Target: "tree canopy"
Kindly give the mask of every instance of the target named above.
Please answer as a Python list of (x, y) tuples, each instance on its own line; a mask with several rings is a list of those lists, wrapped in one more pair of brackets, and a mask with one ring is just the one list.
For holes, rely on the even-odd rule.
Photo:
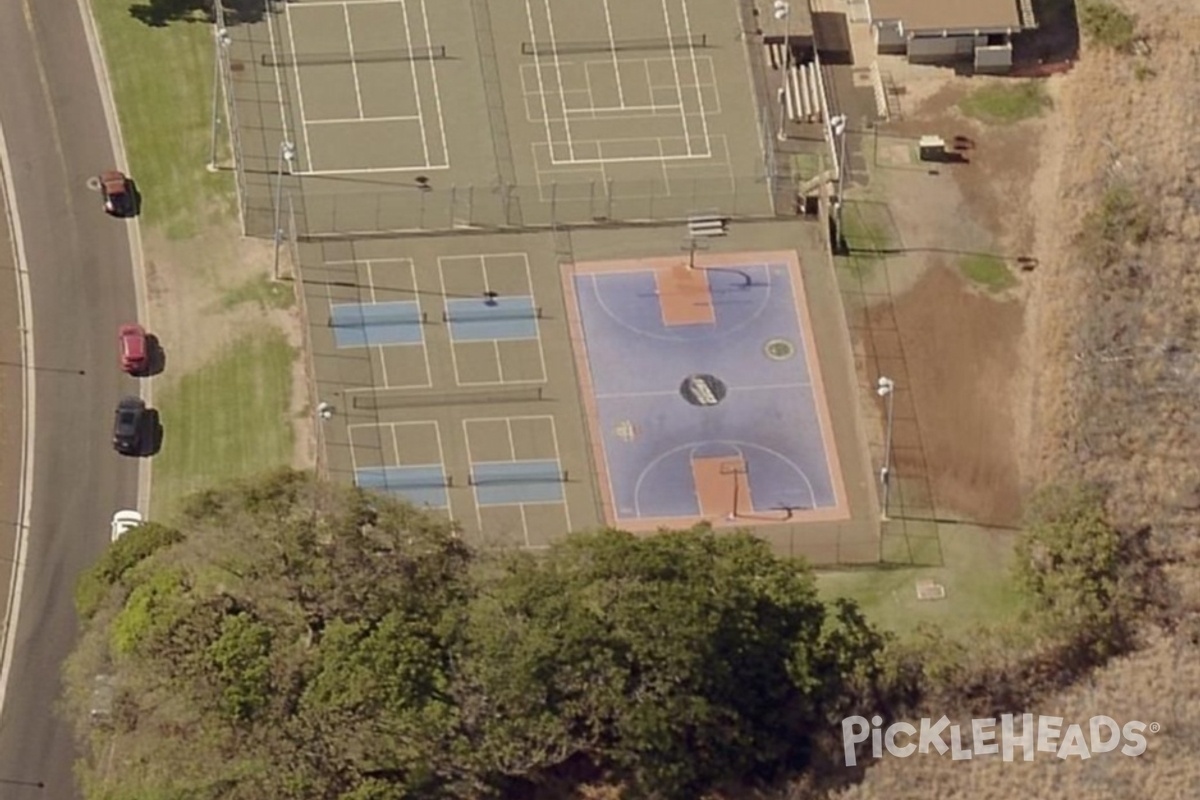
[[(519, 796), (537, 786), (600, 777), (625, 784), (632, 797), (690, 797), (723, 780), (767, 779), (804, 762), (812, 736), (867, 697), (884, 641), (847, 601), (826, 609), (806, 565), (775, 557), (758, 538), (700, 528), (642, 537), (612, 530), (570, 536), (541, 555), (474, 553), (446, 521), (397, 501), (285, 471), (200, 494), (188, 502), (173, 527), (150, 525), (129, 532), (81, 582), (78, 597), (85, 630), (68, 667), (68, 706), (90, 750), (81, 770), (88, 799), (159, 798), (384, 800)], [(117, 693), (108, 725), (88, 720), (89, 693), (97, 675), (110, 676)]]

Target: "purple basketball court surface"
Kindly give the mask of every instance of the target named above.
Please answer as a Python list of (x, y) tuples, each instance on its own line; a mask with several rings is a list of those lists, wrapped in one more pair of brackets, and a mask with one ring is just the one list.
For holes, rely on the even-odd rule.
[(801, 272), (794, 252), (711, 255), (697, 260), (693, 269), (681, 258), (578, 263), (564, 268), (564, 282), (597, 465), (609, 524), (632, 530), (689, 526), (705, 519), (716, 526), (829, 520), (849, 518), (811, 329), (806, 316)]

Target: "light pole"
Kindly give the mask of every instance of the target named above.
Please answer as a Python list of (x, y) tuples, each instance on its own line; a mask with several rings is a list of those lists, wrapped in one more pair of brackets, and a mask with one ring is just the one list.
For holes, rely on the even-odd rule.
[(213, 93), (211, 129), (210, 156), (207, 166), (209, 173), (218, 171), (217, 158), (219, 118), (219, 100), (222, 92), (221, 83), (221, 67), (225, 51), (232, 39), (224, 27), (217, 27), (214, 32), (215, 47), (214, 52)]
[(840, 253), (844, 241), (843, 228), (845, 156), (847, 119), (846, 115), (840, 114), (831, 118), (829, 122), (830, 135), (838, 138), (837, 188), (835, 210), (835, 223), (838, 241), (835, 243)]
[(894, 420), (894, 401), (895, 383), (892, 379), (881, 376), (877, 382), (876, 391), (879, 396), (885, 399), (886, 407), (885, 449), (883, 465), (880, 472), (882, 519), (886, 521), (888, 516), (891, 470), (893, 426)]
[(786, 119), (788, 76), (788, 68), (791, 54), (790, 47), (790, 3), (786, 0), (774, 0), (773, 7), (773, 14), (776, 20), (781, 20), (784, 24), (784, 37), (783, 58), (780, 66), (781, 76), (781, 81), (778, 99), (779, 103), (779, 115), (780, 119), (777, 137), (780, 142), (784, 142), (787, 138), (785, 129)]
[(281, 141), (280, 146), (276, 182), (274, 217), (274, 227), (275, 245), (273, 269), (273, 279), (279, 281), (279, 266), (280, 248), (283, 237), (283, 233), (281, 225), (283, 174), (285, 162), (290, 172), (295, 156), (295, 147), (291, 142)]

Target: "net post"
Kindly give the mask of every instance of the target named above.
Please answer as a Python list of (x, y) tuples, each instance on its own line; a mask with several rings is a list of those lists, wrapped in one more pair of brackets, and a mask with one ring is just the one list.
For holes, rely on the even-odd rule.
[(569, 474), (567, 470), (563, 468), (561, 475), (561, 482), (565, 483), (569, 482)]
[(613, 179), (609, 177), (606, 181), (606, 211), (605, 218), (612, 221), (613, 186)]
[(472, 486), (472, 487), (477, 485), (474, 477), (473, 473), (468, 473), (468, 486)]
[(441, 313), (442, 322), (447, 324), (450, 320), (449, 317), (448, 310), (443, 309)]

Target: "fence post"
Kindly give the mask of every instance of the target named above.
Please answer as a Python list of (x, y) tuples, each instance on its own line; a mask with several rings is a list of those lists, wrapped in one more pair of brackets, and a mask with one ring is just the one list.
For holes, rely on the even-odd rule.
[(612, 207), (613, 195), (613, 179), (609, 178), (606, 181), (606, 211), (605, 218), (610, 221), (613, 217)]
[(588, 216), (590, 220), (594, 220), (596, 216), (595, 211), (595, 181), (594, 179), (589, 182), (589, 205)]
[(552, 181), (551, 186), (550, 211), (551, 225), (556, 225), (557, 223), (556, 203), (557, 185), (557, 181)]

